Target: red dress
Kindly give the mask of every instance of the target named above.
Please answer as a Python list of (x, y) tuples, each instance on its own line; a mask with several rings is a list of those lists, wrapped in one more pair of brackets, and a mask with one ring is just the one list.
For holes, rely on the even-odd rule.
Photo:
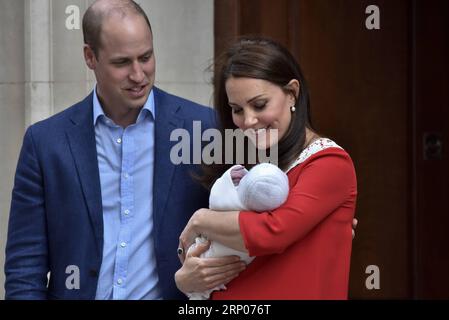
[(288, 172), (290, 191), (287, 201), (280, 207), (270, 212), (259, 213), (246, 211), (239, 212), (240, 229), (249, 255), (258, 257), (239, 276), (227, 285), (227, 290), (214, 292), (212, 296), (213, 300), (229, 299), (347, 299), (352, 239), (352, 221), (355, 210), (357, 190), (355, 171), (351, 158), (342, 148), (330, 147), (314, 153)]

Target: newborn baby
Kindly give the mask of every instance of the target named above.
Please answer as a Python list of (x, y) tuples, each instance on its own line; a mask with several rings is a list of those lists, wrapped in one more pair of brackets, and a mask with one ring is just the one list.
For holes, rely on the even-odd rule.
[[(263, 163), (255, 166), (249, 171), (240, 165), (236, 165), (227, 170), (214, 184), (211, 190), (209, 201), (209, 205), (210, 209), (218, 211), (240, 211), (245, 210), (261, 212), (272, 210), (280, 206), (286, 201), (289, 190), (288, 179), (286, 174), (276, 166), (268, 163)], [(254, 259), (246, 253), (225, 246), (212, 240), (210, 247), (201, 257), (219, 257), (231, 255), (236, 255), (248, 264)], [(195, 292), (187, 295), (192, 300), (204, 300), (208, 299), (212, 291), (226, 289), (224, 284), (213, 289), (202, 292)], [(189, 249), (190, 252), (196, 245), (208, 241), (203, 237), (197, 237), (195, 243)]]

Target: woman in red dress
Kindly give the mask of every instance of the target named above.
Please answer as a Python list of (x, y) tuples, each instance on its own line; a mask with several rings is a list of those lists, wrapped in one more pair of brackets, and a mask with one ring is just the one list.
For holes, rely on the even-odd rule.
[[(192, 264), (186, 264), (193, 256), (185, 257), (182, 248), (188, 248), (197, 235), (201, 235), (235, 249), (246, 252), (257, 258), (234, 279), (226, 284), (227, 290), (214, 292), (212, 299), (347, 299), (352, 237), (351, 223), (355, 212), (357, 189), (355, 170), (350, 156), (332, 140), (320, 136), (313, 130), (310, 119), (308, 90), (299, 66), (288, 50), (270, 39), (248, 37), (240, 40), (228, 50), (215, 70), (215, 104), (222, 132), (226, 129), (254, 130), (256, 147), (260, 149), (271, 149), (276, 145), (278, 152), (278, 166), (288, 174), (290, 191), (286, 202), (276, 210), (259, 213), (246, 211), (221, 212), (204, 209), (198, 210), (191, 218), (180, 237), (180, 257), (184, 264), (175, 277), (179, 289), (184, 292), (194, 291), (192, 284)], [(201, 273), (209, 287), (229, 281), (225, 274), (216, 275), (209, 269)], [(218, 178), (226, 168), (219, 166), (209, 168), (209, 177)], [(195, 270), (202, 269), (200, 263)], [(275, 129), (278, 134), (271, 134)]]

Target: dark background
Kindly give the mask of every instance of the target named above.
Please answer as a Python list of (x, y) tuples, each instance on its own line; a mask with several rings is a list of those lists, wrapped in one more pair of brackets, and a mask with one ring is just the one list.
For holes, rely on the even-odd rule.
[[(356, 215), (359, 221), (353, 245), (350, 284), (350, 299), (449, 299), (449, 65), (449, 0), (372, 0), (215, 0), (215, 55), (221, 53), (231, 40), (240, 35), (249, 34), (262, 34), (276, 39), (288, 47), (299, 61), (310, 87), (313, 122), (320, 133), (333, 139), (348, 151), (354, 161), (357, 173), (359, 194)], [(364, 11), (371, 4), (380, 8), (380, 30), (368, 30), (364, 24), (368, 16)], [(380, 289), (367, 290), (365, 269), (370, 265), (377, 265), (380, 271)]]

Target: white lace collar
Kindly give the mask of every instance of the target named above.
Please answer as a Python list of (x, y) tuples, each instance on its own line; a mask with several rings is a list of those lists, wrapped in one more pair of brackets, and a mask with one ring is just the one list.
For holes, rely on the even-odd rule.
[(318, 139), (317, 139), (304, 149), (299, 156), (290, 166), (286, 172), (287, 173), (295, 167), (306, 160), (311, 156), (316, 153), (325, 149), (333, 147), (343, 149), (333, 141), (327, 138), (320, 138)]

